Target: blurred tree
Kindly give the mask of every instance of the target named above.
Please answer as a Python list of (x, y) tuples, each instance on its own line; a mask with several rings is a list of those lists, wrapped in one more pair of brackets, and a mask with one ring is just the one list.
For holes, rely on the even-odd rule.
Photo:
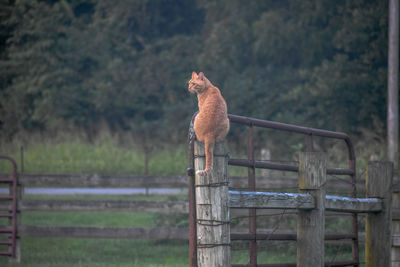
[(303, 117), (298, 121), (310, 125), (311, 121), (316, 127), (329, 128), (357, 133), (357, 127), (371, 127), (372, 116), (378, 116), (383, 122), (385, 117), (386, 95), (385, 90), (387, 66), (386, 62), (387, 52), (387, 3), (383, 1), (346, 1), (343, 5), (336, 7), (334, 22), (328, 40), (331, 44), (330, 54), (334, 56), (322, 58), (319, 64), (312, 65), (299, 71), (302, 82), (287, 93), (284, 98), (296, 105), (293, 111)]
[(181, 142), (186, 135), (188, 121), (195, 110), (195, 97), (188, 94), (186, 81), (190, 78), (191, 71), (204, 71), (213, 83), (220, 88), (228, 103), (228, 112), (267, 119), (357, 133), (357, 127), (370, 127), (372, 113), (384, 122), (385, 111), (387, 20), (387, 3), (383, 1), (357, 0), (321, 1), (281, 1), (267, 0), (263, 1), (159, 0), (97, 0), (22, 0), (8, 3), (4, 16), (0, 13), (0, 62), (2, 86), (0, 92), (0, 124), (2, 136), (11, 136), (21, 130), (59, 130), (70, 124), (87, 129), (89, 140), (98, 133), (100, 125), (106, 123), (117, 132), (131, 133), (147, 154), (151, 152), (154, 140), (174, 143)]
[(72, 23), (71, 11), (61, 4), (49, 5), (43, 2), (22, 0), (15, 3), (10, 18), (5, 22), (14, 28), (8, 39), (5, 54), (5, 58), (1, 63), (2, 73), (4, 70), (13, 83), (1, 92), (0, 104), (7, 112), (1, 114), (3, 133), (10, 135), (21, 129), (45, 128), (46, 124), (50, 124), (57, 119), (58, 109), (54, 109), (54, 94), (68, 89), (72, 86), (76, 88), (77, 74), (74, 68), (65, 64), (63, 56), (68, 47), (69, 39), (67, 25)]

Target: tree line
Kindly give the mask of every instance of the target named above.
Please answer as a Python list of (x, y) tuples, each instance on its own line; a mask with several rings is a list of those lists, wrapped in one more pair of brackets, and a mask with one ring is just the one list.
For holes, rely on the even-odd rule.
[(220, 1), (204, 0), (11, 0), (0, 5), (0, 126), (2, 139), (9, 139), (22, 131), (65, 131), (70, 127), (84, 129), (90, 138), (95, 136), (100, 126), (105, 124), (116, 132), (128, 132), (142, 140), (167, 138), (173, 143), (183, 142), (192, 113), (197, 109), (195, 97), (187, 92), (187, 83), (192, 71), (203, 71), (212, 82), (220, 88), (228, 104), (229, 113), (358, 134), (360, 128), (374, 129), (373, 121), (385, 121), (386, 100), (388, 1), (370, 0), (280, 0), (247, 1), (239, 0)]

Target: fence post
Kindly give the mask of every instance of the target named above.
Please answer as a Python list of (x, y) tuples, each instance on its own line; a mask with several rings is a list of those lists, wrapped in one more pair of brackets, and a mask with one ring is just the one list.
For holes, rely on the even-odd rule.
[(307, 267), (311, 266), (316, 267), (324, 267), (324, 250), (325, 214), (325, 193), (326, 171), (326, 159), (324, 154), (313, 152), (301, 152), (299, 158), (299, 193), (307, 193), (313, 196), (316, 204), (316, 208), (311, 210), (299, 210), (297, 222), (297, 266), (302, 267)]
[[(226, 142), (222, 141), (215, 144), (214, 151), (213, 167), (210, 174), (203, 176), (196, 175), (195, 179), (196, 193), (197, 235), (197, 255), (198, 267), (222, 267), (231, 266), (230, 259), (230, 238), (228, 186), (227, 166), (228, 162), (228, 152)], [(195, 160), (195, 171), (205, 169), (205, 161), (204, 144), (195, 140), (194, 154)]]
[(372, 161), (368, 163), (366, 185), (366, 197), (372, 197), (381, 199), (383, 202), (383, 211), (376, 213), (368, 213), (366, 220), (366, 240), (365, 249), (366, 267), (373, 267), (390, 266), (391, 256), (391, 208), (392, 194), (393, 166), (393, 162), (382, 162)]

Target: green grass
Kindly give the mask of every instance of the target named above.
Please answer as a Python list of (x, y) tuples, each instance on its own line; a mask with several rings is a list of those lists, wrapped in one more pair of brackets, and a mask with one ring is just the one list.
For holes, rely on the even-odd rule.
[(99, 226), (122, 227), (153, 227), (155, 226), (154, 222), (157, 215), (153, 213), (135, 212), (69, 212), (65, 211), (61, 212), (24, 211), (22, 215), (22, 224), (30, 225), (47, 226)]
[[(24, 149), (24, 173), (53, 173), (57, 174), (72, 173), (89, 173), (112, 174), (144, 174), (144, 155), (140, 150), (132, 148), (127, 148), (117, 145), (111, 139), (98, 144), (90, 144), (76, 140), (77, 141), (66, 141), (53, 144), (49, 142), (38, 143), (26, 146)], [(172, 146), (163, 150), (156, 151), (151, 155), (149, 163), (149, 174), (160, 174), (164, 175), (173, 174), (184, 174), (187, 167), (187, 150), (186, 146)], [(21, 160), (20, 151), (18, 145), (10, 144), (11, 145), (1, 147), (0, 154), (12, 156), (17, 162), (20, 170), (21, 164)], [(0, 172), (10, 171), (9, 164), (0, 160)]]
[(136, 267), (149, 266), (159, 267), (163, 266), (180, 267), (188, 266), (188, 246), (187, 242), (181, 241), (160, 241), (138, 240), (108, 239), (92, 239), (50, 238), (22, 238), (22, 260), (21, 264), (9, 264), (6, 259), (0, 257), (0, 265), (3, 266), (51, 267), (55, 266), (59, 267), (82, 266), (90, 267), (95, 266), (132, 266)]

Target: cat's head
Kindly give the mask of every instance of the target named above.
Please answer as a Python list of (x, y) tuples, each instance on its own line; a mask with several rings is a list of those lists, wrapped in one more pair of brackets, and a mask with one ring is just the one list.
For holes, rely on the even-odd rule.
[(203, 72), (200, 72), (198, 75), (196, 72), (192, 72), (192, 77), (190, 81), (189, 82), (188, 90), (192, 93), (201, 93), (205, 91), (211, 84), (210, 82), (205, 76)]

